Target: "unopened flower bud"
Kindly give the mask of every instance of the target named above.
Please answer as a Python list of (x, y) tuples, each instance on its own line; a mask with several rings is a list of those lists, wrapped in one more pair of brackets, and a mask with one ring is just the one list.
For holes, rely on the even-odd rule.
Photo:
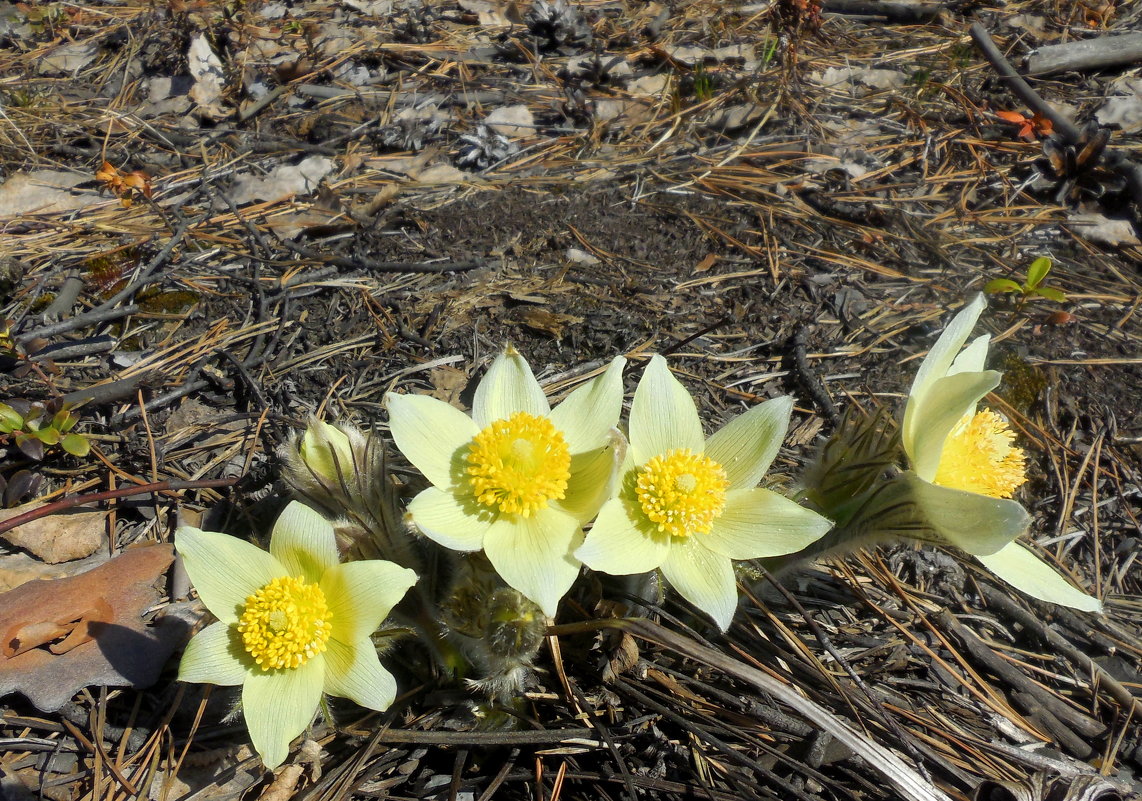
[(298, 446), (298, 453), (304, 464), (320, 477), (333, 482), (338, 482), (341, 475), (351, 475), (355, 468), (355, 459), (350, 437), (339, 427), (313, 418), (307, 428)]

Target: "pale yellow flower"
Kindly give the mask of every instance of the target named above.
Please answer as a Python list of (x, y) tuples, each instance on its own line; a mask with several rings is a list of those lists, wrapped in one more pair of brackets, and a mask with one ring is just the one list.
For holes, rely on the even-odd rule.
[(946, 541), (971, 554), (995, 574), (1026, 594), (1044, 600), (1090, 611), (1101, 610), (1100, 602), (1072, 587), (1022, 545), (1013, 541), (1029, 527), (1030, 517), (1021, 504), (1009, 498), (1025, 480), (1024, 454), (1013, 445), (1014, 435), (1004, 418), (989, 410), (976, 410), (980, 400), (1000, 383), (1001, 374), (984, 368), (990, 338), (986, 334), (963, 346), (986, 304), (983, 295), (977, 295), (952, 321), (921, 364), (909, 393), (902, 429), (902, 442), (913, 470), (904, 474), (916, 503), (930, 527)]
[(583, 540), (582, 525), (593, 517), (608, 494), (614, 473), (613, 431), (621, 412), (623, 358), (616, 358), (604, 373), (573, 392), (553, 410), (527, 363), (518, 352), (510, 348), (495, 360), (475, 392), (471, 417), (445, 402), (426, 396), (389, 393), (386, 398), (392, 436), (398, 448), (433, 485), (419, 494), (408, 507), (411, 520), (426, 537), (456, 551), (483, 551), (501, 578), (551, 616), (580, 571), (580, 562), (571, 555)]
[(798, 551), (830, 530), (831, 521), (772, 491), (758, 487), (784, 439), (792, 409), (791, 397), (768, 400), (735, 418), (706, 440), (693, 398), (670, 372), (662, 356), (653, 356), (634, 394), (630, 420), (630, 448), (613, 497), (605, 503), (576, 556), (591, 568), (617, 576), (659, 570), (674, 589), (727, 630), (737, 605), (736, 583), (731, 561), (782, 555)]
[(227, 535), (184, 526), (175, 533), (175, 546), (203, 603), (218, 620), (192, 638), (180, 663), (180, 681), (242, 686), (242, 710), (254, 747), (268, 768), (273, 769), (285, 760), (290, 742), (311, 723), (323, 692), (350, 699), (368, 709), (385, 710), (397, 693), (394, 678), (380, 663), (370, 636), (417, 579), (414, 572), (382, 560), (339, 563), (332, 524), (308, 507), (294, 501), (275, 523), (268, 553), (247, 542)]

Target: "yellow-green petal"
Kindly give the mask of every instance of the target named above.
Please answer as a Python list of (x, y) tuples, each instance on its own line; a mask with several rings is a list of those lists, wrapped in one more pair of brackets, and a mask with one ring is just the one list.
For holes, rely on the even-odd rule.
[(1012, 542), (995, 553), (988, 555), (976, 555), (977, 559), (991, 572), (1020, 591), (1037, 599), (1084, 611), (1102, 613), (1102, 605), (1099, 600), (1075, 588), (1029, 549), (1018, 543)]
[(443, 488), (451, 487), (462, 471), (467, 448), (479, 430), (470, 417), (454, 407), (437, 399), (426, 396), (387, 393), (385, 403), (390, 419), (390, 433), (397, 447), (412, 464), (434, 485)]
[(616, 461), (618, 455), (613, 445), (594, 451), (576, 454), (571, 459), (570, 476), (564, 498), (553, 502), (554, 506), (576, 517), (581, 523), (585, 523), (595, 516), (602, 504), (612, 493), (618, 468)]
[(661, 567), (663, 575), (672, 587), (688, 601), (711, 617), (722, 631), (727, 630), (735, 613), (738, 600), (736, 582), (730, 560), (709, 550), (693, 536), (673, 540), (667, 559)]
[(181, 527), (175, 533), (175, 549), (182, 558), (189, 577), (204, 604), (221, 622), (236, 624), (248, 597), (277, 577), (288, 575), (287, 571), (275, 557), (246, 541), (222, 533), (202, 531), (191, 527)]
[(394, 677), (381, 665), (375, 648), (369, 639), (363, 638), (351, 643), (330, 640), (325, 656), (325, 692), (334, 696), (347, 698), (365, 708), (381, 711), (387, 709), (395, 698), (397, 687)]
[(299, 501), (293, 501), (285, 508), (273, 526), (269, 550), (291, 576), (301, 576), (311, 583), (319, 582), (325, 571), (340, 561), (332, 524), (320, 514)]
[(307, 427), (298, 447), (299, 455), (306, 465), (318, 475), (332, 482), (338, 482), (340, 475), (352, 475), (355, 468), (353, 451), (348, 436), (336, 426), (313, 418)]
[(331, 567), (319, 582), (331, 616), (331, 638), (346, 643), (352, 643), (371, 635), (418, 579), (414, 571), (384, 560), (369, 560), (344, 563)]
[(786, 396), (764, 402), (737, 416), (709, 438), (706, 444), (705, 453), (725, 470), (730, 489), (746, 489), (756, 487), (768, 470), (779, 449), (787, 431), (793, 406), (793, 398)]
[(672, 375), (663, 357), (654, 355), (645, 369), (634, 394), (629, 422), (630, 444), (636, 464), (642, 465), (652, 458), (673, 449), (689, 449), (695, 453), (702, 453), (705, 445), (704, 434), (694, 401), (683, 385)]
[(476, 551), (481, 549), (487, 532), (494, 518), (488, 507), (481, 505), (470, 495), (461, 495), (431, 487), (417, 494), (407, 509), (412, 521), (425, 536), (443, 546), (457, 551)]
[(966, 372), (982, 372), (985, 368), (986, 358), (990, 341), (990, 335), (986, 334), (978, 337), (965, 347), (956, 357), (948, 371), (948, 375)]
[(1001, 376), (995, 370), (951, 375), (937, 380), (930, 392), (919, 401), (909, 400), (906, 406), (904, 432), (912, 431), (911, 435), (902, 435), (902, 442), (914, 470), (925, 480), (932, 480), (937, 473), (944, 444), (950, 432), (963, 417), (974, 410), (979, 400), (999, 383)]
[(1013, 500), (996, 498), (956, 489), (935, 485), (910, 472), (905, 472), (901, 478), (907, 483), (914, 502), (930, 527), (949, 543), (969, 553), (978, 556), (995, 553), (1027, 530), (1030, 523), (1030, 516), (1022, 505)]
[(830, 530), (831, 522), (820, 515), (772, 491), (762, 488), (728, 491), (724, 511), (714, 522), (710, 531), (705, 535), (698, 535), (703, 543), (713, 552), (734, 560), (750, 559), (777, 556), (797, 552), (817, 540)]
[(319, 704), (324, 682), (325, 660), (322, 655), (309, 660), (299, 668), (265, 671), (251, 670), (244, 684), (242, 696), (243, 713), (254, 747), (266, 767), (271, 770), (279, 766), (288, 756), (290, 743), (311, 723)]
[(243, 659), (244, 651), (236, 627), (220, 622), (214, 622), (194, 636), (188, 644), (179, 666), (178, 680), (190, 683), (206, 683), (224, 686), (233, 686), (243, 683), (246, 677), (248, 660)]
[(546, 416), (550, 411), (550, 406), (529, 365), (520, 353), (510, 346), (506, 351), (496, 358), (477, 387), (473, 400), (473, 419), (480, 430), (498, 420), (509, 418), (517, 412), (526, 412), (535, 416)]
[(572, 555), (584, 539), (578, 519), (547, 506), (527, 518), (519, 516), (502, 516), (489, 528), (484, 538), (484, 552), (502, 580), (538, 605), (547, 616), (554, 617), (560, 600), (578, 576), (581, 562)]
[(617, 424), (621, 413), (623, 388), (622, 371), (626, 361), (624, 357), (616, 357), (610, 364), (604, 373), (576, 389), (560, 404), (550, 412), (549, 419), (562, 432), (572, 455), (597, 449), (607, 441), (611, 431)]
[(935, 381), (948, 375), (951, 366), (967, 339), (986, 305), (986, 301), (982, 293), (976, 295), (952, 320), (925, 357), (918, 370), (909, 393), (909, 398), (920, 399), (930, 391)]
[(604, 504), (583, 543), (574, 553), (575, 557), (594, 570), (611, 575), (624, 575), (648, 572), (662, 566), (670, 550), (670, 536), (657, 532), (639, 512), (635, 504), (629, 498), (615, 497)]

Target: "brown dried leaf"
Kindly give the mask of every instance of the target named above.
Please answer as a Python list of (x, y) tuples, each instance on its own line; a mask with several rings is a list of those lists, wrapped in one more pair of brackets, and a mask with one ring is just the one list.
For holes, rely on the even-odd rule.
[[(0, 540), (14, 547), (20, 548), (49, 563), (54, 564), (84, 558), (94, 553), (104, 541), (107, 512), (84, 509), (74, 509), (29, 521), (1, 535)], [(39, 502), (32, 502), (15, 508), (0, 510), (0, 522), (45, 505)]]
[(183, 639), (187, 624), (172, 619), (171, 624), (149, 627), (142, 616), (163, 594), (153, 586), (173, 560), (173, 550), (168, 544), (136, 547), (85, 573), (67, 578), (45, 581), (32, 581), (0, 595), (0, 696), (19, 691), (43, 711), (55, 711), (84, 686), (95, 685), (146, 687), (153, 683), (174, 648)]

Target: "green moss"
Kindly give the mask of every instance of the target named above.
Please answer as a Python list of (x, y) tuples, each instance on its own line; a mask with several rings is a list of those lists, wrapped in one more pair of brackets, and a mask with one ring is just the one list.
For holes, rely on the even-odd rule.
[(199, 294), (184, 290), (175, 290), (165, 291), (157, 289), (141, 291), (136, 299), (143, 312), (157, 313), (178, 314), (186, 311), (202, 300)]
[(1000, 386), (1000, 394), (1015, 410), (1025, 415), (1033, 405), (1037, 402), (1047, 385), (1048, 380), (1042, 369), (1013, 354), (1007, 354), (1001, 360), (999, 368), (1003, 373), (1003, 380)]

